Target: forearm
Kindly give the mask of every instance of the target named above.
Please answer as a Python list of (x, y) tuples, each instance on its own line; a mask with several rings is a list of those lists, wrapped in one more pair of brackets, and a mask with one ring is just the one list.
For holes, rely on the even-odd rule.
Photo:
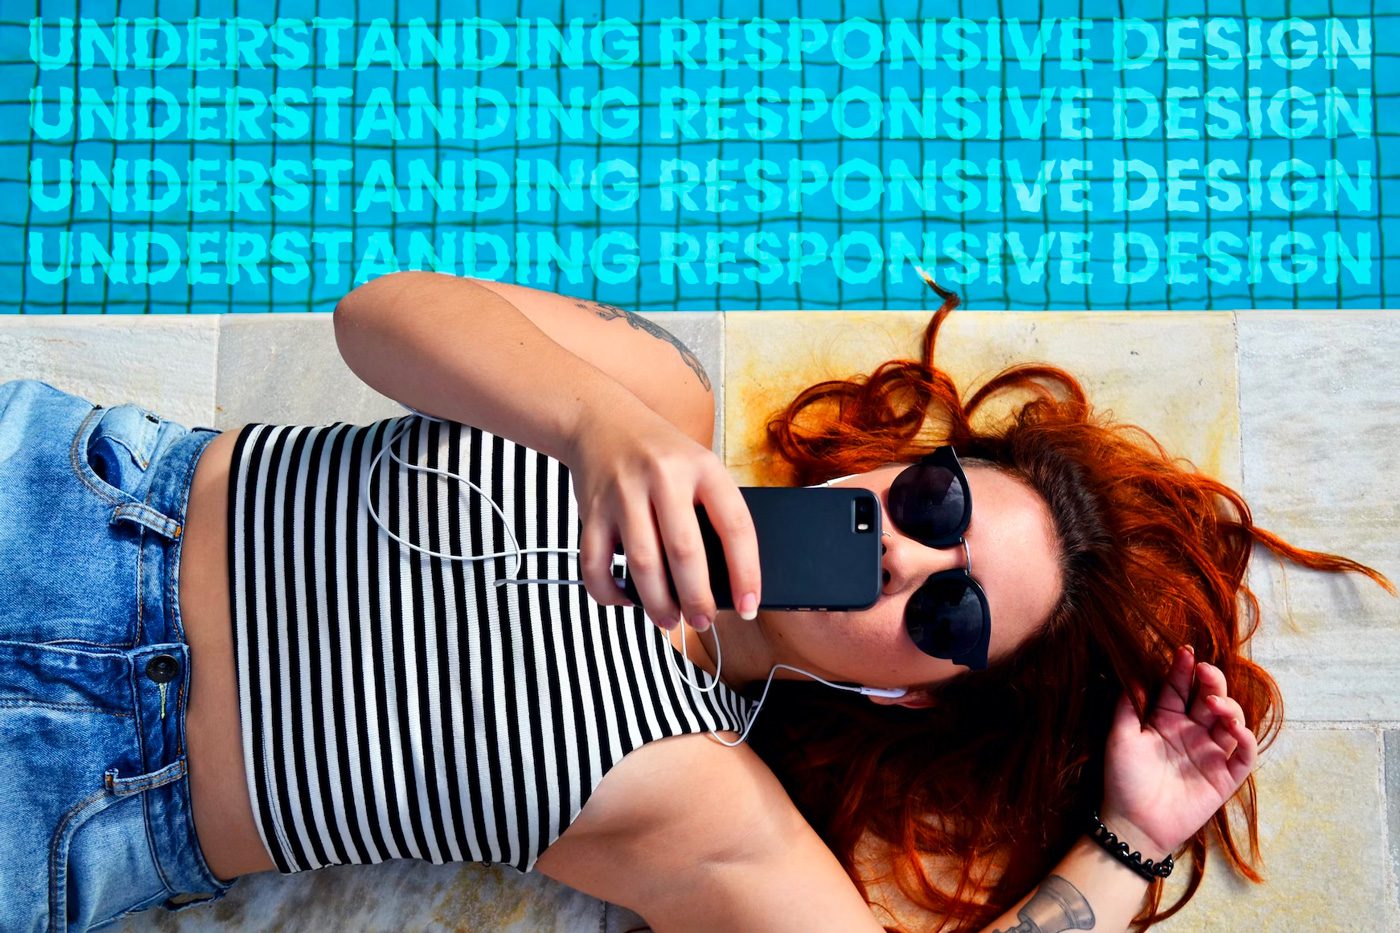
[(1042, 883), (1028, 896), (994, 921), (987, 929), (1001, 933), (1058, 933), (1071, 930), (1124, 931), (1141, 907), (1149, 882), (1115, 859), (1087, 836), (1082, 836)]
[(474, 426), (511, 439), (569, 464), (571, 440), (586, 409), (603, 406), (620, 411), (643, 402), (614, 379), (552, 340), (510, 302), (491, 291), (462, 278), (425, 272), (404, 272), (373, 280), (352, 291), (338, 304), (334, 316), (336, 341), (346, 364), (367, 384), (385, 395), (427, 413)]

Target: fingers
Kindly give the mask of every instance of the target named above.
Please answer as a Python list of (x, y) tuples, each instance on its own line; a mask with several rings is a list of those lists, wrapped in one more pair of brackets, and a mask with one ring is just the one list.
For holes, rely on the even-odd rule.
[(1235, 737), (1230, 725), (1229, 718), (1219, 718), (1211, 729), (1210, 734), (1210, 739), (1220, 750), (1227, 759), (1233, 754), (1238, 745), (1238, 741)]
[(1190, 707), (1190, 718), (1208, 728), (1212, 726), (1216, 713), (1206, 700), (1210, 697), (1225, 697), (1228, 692), (1225, 676), (1220, 669), (1206, 662), (1197, 662), (1195, 669), (1197, 684), (1195, 698)]
[(1184, 714), (1187, 709), (1195, 665), (1194, 651), (1189, 645), (1178, 650), (1158, 700), (1157, 710)]
[(621, 525), (628, 569), (640, 596), (646, 613), (658, 624), (667, 629), (672, 628), (679, 622), (679, 608), (671, 593), (667, 580), (667, 562), (658, 528), (649, 508), (631, 510), (624, 515)]
[(1214, 718), (1210, 734), (1211, 739), (1220, 749), (1227, 761), (1227, 765), (1233, 779), (1239, 782), (1252, 770), (1257, 752), (1257, 740), (1248, 726), (1242, 709), (1236, 700), (1228, 697), (1212, 695), (1208, 697), (1205, 702)]
[(1231, 735), (1235, 738), (1237, 745), (1228, 763), (1230, 775), (1237, 785), (1247, 777), (1255, 766), (1257, 755), (1257, 739), (1242, 718), (1231, 717), (1222, 721), (1226, 723)]
[(715, 469), (706, 472), (696, 485), (694, 494), (704, 512), (697, 512), (697, 504), (678, 490), (664, 498), (658, 517), (681, 611), (689, 625), (702, 632), (713, 623), (719, 603), (718, 595), (712, 592), (709, 562), (712, 558), (706, 551), (706, 537), (700, 530), (703, 521), (714, 531), (709, 547), (719, 546), (728, 569), (731, 592), (723, 595), (733, 598), (728, 604), (742, 613), (745, 595), (753, 594), (755, 608), (760, 594), (759, 553), (755, 528), (747, 503), (727, 472), (717, 464)]
[[(745, 604), (760, 601), (760, 567), (757, 537), (746, 499), (716, 456), (669, 426), (634, 439), (636, 444), (620, 451), (614, 448), (591, 447), (574, 471), (576, 495), (583, 518), (579, 552), (581, 574), (591, 597), (603, 605), (628, 605), (612, 578), (613, 547), (621, 540), (627, 560), (627, 570), (644, 609), (654, 622), (668, 628), (679, 622), (682, 613), (699, 631), (710, 627), (720, 605), (733, 606), (742, 617), (754, 618)], [(710, 565), (721, 557), (726, 561), (731, 591), (720, 595), (712, 592)], [(702, 521), (712, 525), (714, 534), (702, 530)]]
[(1224, 673), (1218, 668), (1206, 662), (1196, 664), (1197, 687), (1195, 700), (1191, 703), (1190, 718), (1201, 726), (1209, 730), (1212, 740), (1221, 747), (1226, 757), (1230, 756), (1239, 744), (1231, 724), (1232, 720), (1243, 723), (1247, 720), (1238, 701), (1228, 695), (1228, 687)]
[(704, 631), (715, 619), (716, 605), (711, 589), (707, 555), (698, 517), (691, 496), (678, 489), (661, 493), (657, 499), (657, 524), (660, 529), (668, 564), (679, 604), (676, 609), (696, 631)]
[[(1126, 736), (1135, 735), (1141, 731), (1142, 723), (1130, 699), (1129, 692), (1125, 689), (1119, 696), (1115, 709), (1111, 730), (1116, 733), (1120, 733)], [(1142, 695), (1139, 691), (1139, 700)]]
[(610, 523), (590, 515), (584, 522), (580, 534), (579, 560), (581, 577), (590, 596), (602, 605), (631, 605), (630, 601), (616, 585), (611, 570), (614, 551), (617, 541)]
[[(1257, 758), (1257, 739), (1249, 728), (1243, 710), (1238, 701), (1228, 695), (1228, 686), (1224, 673), (1217, 667), (1206, 662), (1193, 663), (1196, 682), (1196, 695), (1190, 706), (1190, 719), (1209, 731), (1210, 740), (1219, 750), (1233, 781), (1238, 785), (1254, 768)], [(1171, 676), (1177, 677), (1182, 651), (1179, 655)], [(1180, 679), (1170, 688), (1174, 691), (1180, 688)]]
[[(622, 536), (629, 571), (647, 616), (664, 628), (673, 628), (679, 621), (678, 610), (666, 587), (665, 570), (655, 523), (648, 512), (644, 520), (635, 517), (624, 519)], [(580, 537), (580, 574), (589, 593), (600, 605), (631, 606), (631, 602), (616, 583), (612, 574), (612, 561), (618, 537), (613, 531), (613, 524), (598, 513), (585, 518)]]
[(727, 472), (720, 467), (704, 476), (699, 485), (698, 494), (704, 504), (707, 517), (714, 528), (722, 544), (731, 587), (732, 606), (744, 617), (754, 618), (746, 613), (745, 598), (751, 595), (753, 610), (761, 600), (761, 581), (759, 548), (755, 526), (747, 502)]
[(1257, 764), (1258, 744), (1239, 702), (1228, 695), (1225, 675), (1218, 667), (1197, 660), (1188, 645), (1177, 651), (1155, 707), (1142, 723), (1129, 697), (1143, 697), (1141, 689), (1130, 683), (1117, 700), (1108, 744), (1110, 761), (1136, 761), (1140, 768), (1146, 760), (1165, 754), (1174, 761), (1174, 769), (1183, 781), (1197, 780), (1212, 787), (1222, 802), (1237, 790)]

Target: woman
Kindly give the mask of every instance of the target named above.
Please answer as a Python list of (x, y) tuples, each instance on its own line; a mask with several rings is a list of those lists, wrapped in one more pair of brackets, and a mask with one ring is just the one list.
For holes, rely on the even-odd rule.
[[(1255, 737), (1277, 729), (1278, 697), (1270, 678), (1240, 653), (1249, 633), (1235, 605), (1252, 542), (1317, 568), (1379, 574), (1344, 558), (1295, 549), (1253, 525), (1239, 496), (1091, 412), (1073, 379), (1046, 366), (1004, 372), (965, 403), (932, 361), (938, 326), (955, 305), (950, 295), (928, 326), (923, 361), (887, 363), (867, 380), (813, 386), (769, 424), (773, 445), (803, 483), (826, 480), (874, 489), (885, 511), (883, 595), (869, 610), (845, 613), (748, 612), (745, 596), (761, 600), (756, 541), (737, 487), (712, 452), (713, 395), (699, 362), (664, 330), (618, 310), (512, 286), (424, 273), (394, 273), (357, 288), (335, 311), (336, 339), (349, 366), (370, 385), (420, 414), (362, 425), (187, 430), (133, 404), (106, 409), (33, 380), (0, 385), (0, 485), (11, 520), (0, 534), (7, 760), (32, 764), (0, 776), (6, 899), (0, 926), (94, 926), (156, 904), (175, 909), (222, 895), (243, 874), (396, 858), (494, 861), (541, 873), (641, 913), (657, 929), (876, 929), (855, 848), (876, 840), (909, 898), (955, 928), (1114, 929), (1171, 915), (1197, 888), (1212, 824), (1236, 869), (1253, 878)], [(693, 504), (702, 502), (723, 540), (738, 611), (716, 611), (699, 545)], [(977, 431), (970, 419), (993, 394), (1018, 386), (1038, 392), (1007, 427)], [(1159, 878), (1180, 853), (1192, 861), (1186, 898), (1161, 912)], [(622, 543), (647, 611), (630, 606), (612, 581), (611, 557)], [(1252, 845), (1249, 861), (1237, 850), (1224, 804), (1239, 798)], [(834, 399), (840, 410), (804, 432), (798, 418)], [(938, 438), (920, 434), (927, 416), (946, 423)]]

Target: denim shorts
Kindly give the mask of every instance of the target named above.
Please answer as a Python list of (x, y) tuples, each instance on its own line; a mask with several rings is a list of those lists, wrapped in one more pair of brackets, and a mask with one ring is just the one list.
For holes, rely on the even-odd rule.
[(157, 905), (173, 911), (220, 898), (233, 886), (213, 876), (195, 839), (185, 740), (185, 716), (190, 684), (190, 651), (177, 607), (180, 538), (196, 461), (218, 432), (206, 427), (186, 428), (132, 402), (105, 407), (32, 378), (0, 383), (0, 931), (86, 930)]

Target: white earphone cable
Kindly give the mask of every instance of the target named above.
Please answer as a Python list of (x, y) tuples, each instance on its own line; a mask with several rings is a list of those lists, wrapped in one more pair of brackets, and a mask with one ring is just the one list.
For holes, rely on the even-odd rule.
[[(399, 537), (385, 526), (374, 509), (373, 496), (366, 494), (366, 503), (374, 523), (394, 540), (405, 546), (433, 557), (471, 562), (515, 556), (514, 573), (518, 574), (526, 553), (562, 553), (577, 555), (579, 550), (570, 548), (520, 548), (509, 521), (500, 506), (478, 486), (462, 475), (446, 470), (407, 462), (392, 450), (407, 421), (402, 420), (386, 444), (371, 461), (366, 482), (372, 488), (375, 468), (385, 453), (407, 469), (433, 473), (461, 481), (480, 494), (500, 516), (513, 550), (483, 555), (461, 555), (429, 550)], [(815, 674), (786, 664), (776, 664), (770, 671), (762, 694), (751, 714), (747, 717), (743, 731), (736, 742), (727, 742), (721, 739), (713, 729), (708, 732), (713, 740), (728, 747), (736, 747), (744, 742), (756, 720), (766, 698), (777, 669), (787, 669), (805, 675), (836, 689), (869, 694), (897, 695), (897, 691), (882, 691), (835, 684)], [(672, 675), (699, 693), (710, 693), (719, 685), (722, 668), (722, 653), (718, 630), (712, 627), (716, 651), (716, 670), (708, 684), (703, 687), (681, 673), (674, 660), (674, 650), (665, 652)], [(584, 585), (583, 580), (521, 579), (498, 579), (494, 585), (534, 583), (568, 585)], [(422, 418), (443, 423), (447, 421), (403, 405), (407, 409)], [(682, 632), (681, 646), (683, 658), (693, 665), (688, 656), (687, 643)], [(838, 480), (832, 480), (819, 485), (825, 486)]]

